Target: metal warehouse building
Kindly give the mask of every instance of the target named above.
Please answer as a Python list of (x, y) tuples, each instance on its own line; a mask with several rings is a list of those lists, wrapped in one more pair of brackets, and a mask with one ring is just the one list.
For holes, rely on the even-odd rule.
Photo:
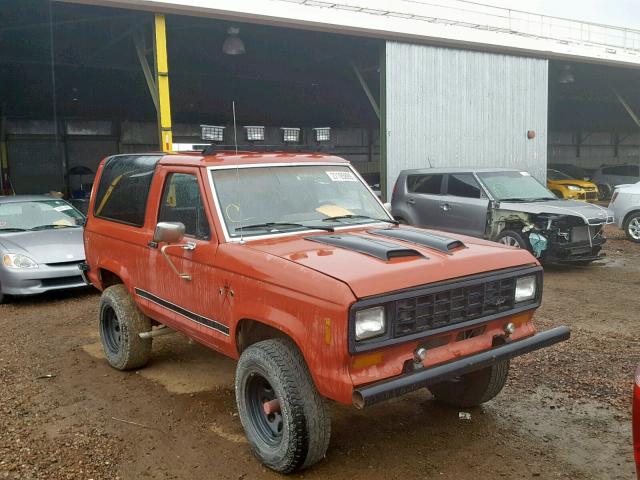
[(640, 164), (640, 31), (495, 8), (465, 1), (297, 0), (78, 0), (71, 2), (40, 0), (0, 0), (0, 82), (2, 186), (5, 192), (38, 193), (54, 190), (77, 196), (86, 195), (99, 160), (109, 154), (178, 148), (184, 144), (202, 144), (202, 125), (207, 125), (208, 141), (227, 149), (234, 145), (232, 101), (236, 106), (240, 149), (311, 150), (336, 154), (351, 160), (370, 183), (379, 183), (387, 196), (400, 169), (431, 166), (506, 166), (526, 169), (543, 180), (548, 162), (569, 163), (593, 169), (603, 164)]

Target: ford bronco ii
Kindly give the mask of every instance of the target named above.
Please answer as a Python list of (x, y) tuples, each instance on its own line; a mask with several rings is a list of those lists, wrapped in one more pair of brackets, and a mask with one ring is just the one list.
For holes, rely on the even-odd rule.
[(506, 382), (510, 358), (568, 339), (570, 330), (563, 326), (537, 334), (531, 319), (542, 298), (542, 268), (529, 252), (473, 238), (398, 225), (348, 162), (336, 157), (315, 154), (218, 152), (210, 155), (119, 155), (105, 159), (98, 170), (84, 235), (87, 258), (84, 272), (102, 294), (99, 312), (99, 330), (106, 358), (116, 370), (138, 369), (149, 361), (153, 337), (166, 331), (178, 331), (215, 350), (238, 360), (235, 387), (239, 417), (254, 455), (269, 468), (285, 474), (312, 465), (324, 457), (331, 434), (326, 399), (362, 408), (426, 386), (438, 401), (469, 408), (494, 398)]

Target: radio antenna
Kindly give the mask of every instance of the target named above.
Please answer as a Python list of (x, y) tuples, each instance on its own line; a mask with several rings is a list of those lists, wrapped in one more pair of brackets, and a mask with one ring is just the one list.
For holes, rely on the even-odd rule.
[(236, 156), (238, 153), (237, 132), (236, 115), (235, 105), (235, 101), (232, 101), (233, 118), (234, 128), (234, 140), (235, 150)]
[(244, 244), (243, 231), (243, 226), (242, 211), (240, 193), (240, 187), (239, 168), (237, 156), (238, 152), (237, 133), (236, 111), (235, 108), (235, 101), (232, 101), (232, 106), (234, 129), (234, 140), (236, 159), (236, 170), (237, 192), (237, 197), (236, 201), (240, 216), (240, 244)]

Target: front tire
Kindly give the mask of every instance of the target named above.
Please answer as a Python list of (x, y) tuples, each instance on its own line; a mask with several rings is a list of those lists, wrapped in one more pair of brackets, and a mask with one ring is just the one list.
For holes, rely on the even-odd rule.
[(100, 302), (99, 315), (99, 325), (100, 337), (105, 355), (110, 365), (114, 368), (120, 370), (129, 370), (142, 367), (147, 364), (151, 354), (152, 339), (143, 339), (139, 337), (139, 333), (151, 331), (151, 320), (140, 311), (124, 285), (120, 284), (109, 287), (103, 291)]
[(293, 343), (284, 339), (270, 339), (249, 346), (242, 354), (237, 365), (235, 386), (237, 406), (242, 424), (253, 454), (267, 467), (277, 472), (286, 474), (311, 466), (323, 458), (328, 447), (330, 436), (330, 421), (325, 403), (317, 391), (301, 353)]
[(629, 215), (624, 224), (624, 230), (626, 235), (628, 239), (636, 243), (640, 243), (640, 212), (636, 212)]
[(528, 245), (522, 234), (514, 230), (504, 230), (498, 234), (495, 241), (501, 244), (517, 248), (528, 249)]
[(489, 401), (497, 396), (503, 388), (506, 382), (510, 365), (508, 360), (497, 363), (484, 369), (464, 375), (452, 380), (439, 383), (428, 387), (431, 392), (437, 401), (453, 406), (465, 408), (478, 406)]

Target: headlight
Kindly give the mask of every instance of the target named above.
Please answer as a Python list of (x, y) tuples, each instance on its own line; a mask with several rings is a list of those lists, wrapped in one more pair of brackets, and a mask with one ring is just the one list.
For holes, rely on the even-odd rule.
[(29, 257), (25, 255), (19, 254), (3, 254), (3, 266), (14, 269), (34, 269), (38, 268), (38, 264), (34, 260)]
[(517, 303), (533, 299), (536, 297), (537, 281), (535, 276), (520, 277), (516, 281), (515, 298), (515, 302)]
[(384, 333), (386, 329), (385, 308), (381, 306), (379, 306), (355, 312), (355, 337), (358, 341), (378, 336)]
[(572, 191), (581, 191), (582, 189), (581, 187), (574, 185), (567, 185), (567, 188)]

